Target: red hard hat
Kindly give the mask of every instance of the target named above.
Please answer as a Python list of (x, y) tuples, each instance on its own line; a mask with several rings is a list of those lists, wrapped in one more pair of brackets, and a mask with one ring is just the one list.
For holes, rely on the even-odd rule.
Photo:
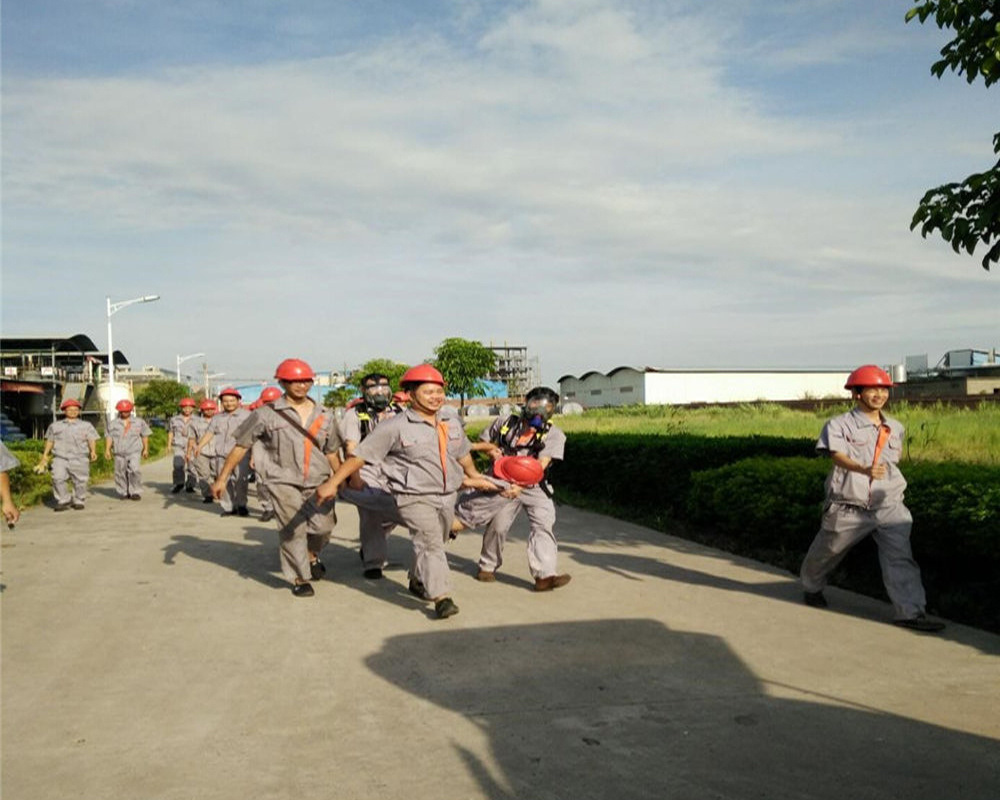
[(117, 403), (115, 407), (117, 411), (125, 413), (131, 412), (133, 410), (134, 406), (132, 402), (126, 399), (122, 399)]
[(263, 403), (269, 403), (274, 401), (281, 397), (283, 393), (281, 389), (277, 387), (269, 386), (262, 390), (259, 400)]
[(408, 393), (403, 391), (396, 391), (392, 396), (392, 401), (400, 404), (409, 402), (410, 398)]
[(196, 404), (193, 398), (185, 397), (180, 400), (178, 404), (180, 408), (187, 407), (195, 407)]
[(233, 396), (239, 399), (243, 398), (241, 394), (235, 387), (228, 387), (220, 391), (218, 397)]
[(537, 485), (544, 478), (544, 470), (538, 460), (529, 456), (504, 456), (494, 461), (493, 468), (494, 474), (501, 479), (520, 486), (529, 487)]
[(892, 387), (893, 385), (891, 378), (883, 369), (875, 365), (864, 365), (851, 372), (845, 384), (846, 389), (870, 387)]
[(276, 369), (275, 374), (275, 379), (286, 381), (303, 381), (307, 380), (311, 381), (315, 379), (315, 374), (311, 367), (306, 362), (299, 359), (289, 358), (281, 362)]
[(436, 368), (429, 364), (422, 364), (412, 367), (404, 373), (400, 380), (400, 385), (404, 385), (413, 383), (417, 384), (430, 383), (434, 383), (443, 387), (447, 385), (442, 375)]
[(200, 410), (204, 411), (207, 410), (217, 410), (217, 405), (215, 401), (207, 398), (202, 400), (199, 406)]
[(344, 410), (349, 410), (363, 403), (365, 398), (359, 397), (353, 399), (347, 403)]
[(70, 398), (63, 401), (60, 406), (60, 410), (64, 410), (69, 407), (73, 407), (82, 408), (81, 404), (78, 400)]

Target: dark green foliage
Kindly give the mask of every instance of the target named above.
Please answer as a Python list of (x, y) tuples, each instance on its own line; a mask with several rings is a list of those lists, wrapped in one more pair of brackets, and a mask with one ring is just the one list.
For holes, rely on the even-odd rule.
[[(994, 166), (984, 172), (971, 175), (961, 183), (953, 182), (929, 190), (923, 197), (911, 223), (911, 230), (919, 226), (923, 237), (936, 230), (958, 252), (963, 249), (971, 256), (980, 242), (988, 248), (981, 264), (988, 271), (991, 264), (1000, 261), (1000, 160)], [(924, 0), (911, 8), (906, 15), (906, 22), (916, 18), (921, 24), (931, 18), (941, 30), (952, 30), (955, 37), (941, 49), (941, 59), (932, 64), (931, 73), (939, 78), (949, 70), (961, 75), (971, 84), (981, 76), (987, 88), (1000, 79), (1000, 9), (995, 0)], [(1000, 133), (994, 137), (994, 152), (1000, 156)]]
[(683, 516), (692, 473), (762, 454), (781, 456), (805, 456), (813, 452), (814, 440), (771, 437), (702, 437), (690, 435), (656, 436), (629, 434), (610, 434), (574, 433), (567, 436), (567, 458), (553, 473), (553, 483), (579, 494), (609, 499), (616, 504), (638, 512)]

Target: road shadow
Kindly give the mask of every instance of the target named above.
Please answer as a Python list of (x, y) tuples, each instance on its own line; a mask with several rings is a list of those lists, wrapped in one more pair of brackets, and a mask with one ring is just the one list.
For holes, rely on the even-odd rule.
[(288, 590), (289, 584), (274, 572), (279, 569), (276, 531), (249, 526), (244, 533), (245, 543), (181, 534), (171, 536), (171, 543), (163, 548), (163, 563), (169, 566), (175, 565), (177, 556), (182, 554), (190, 558), (208, 562), (230, 570), (241, 577), (253, 580), (270, 588)]
[(800, 699), (774, 698), (719, 637), (671, 630), (657, 621), (641, 619), (606, 620), (439, 631), (391, 637), (365, 664), (395, 687), (458, 714), (477, 727), (488, 741), (488, 757), (473, 749), (467, 734), (436, 732), (481, 788), (482, 796), (499, 800), (587, 798), (702, 800), (706, 798), (766, 798), (770, 800), (943, 800), (995, 800), (1000, 779), (1000, 748), (995, 740), (950, 730), (791, 687), (780, 687)]

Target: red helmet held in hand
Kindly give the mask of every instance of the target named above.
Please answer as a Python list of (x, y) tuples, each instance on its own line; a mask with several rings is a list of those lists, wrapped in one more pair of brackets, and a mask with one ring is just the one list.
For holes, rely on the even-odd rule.
[(501, 479), (523, 487), (529, 487), (537, 485), (544, 478), (544, 470), (538, 460), (529, 456), (503, 456), (495, 461), (493, 465), (493, 473)]

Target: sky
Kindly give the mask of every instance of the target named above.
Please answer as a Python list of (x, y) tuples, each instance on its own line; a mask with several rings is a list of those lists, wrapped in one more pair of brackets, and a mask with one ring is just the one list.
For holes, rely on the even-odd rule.
[(903, 19), (910, 2), (855, 0), (426, 0), (170, 0), (34, 0), (2, 4), (2, 332), (9, 335), (85, 334), (106, 348), (106, 296), (114, 302), (157, 293), (160, 301), (124, 308), (112, 317), (114, 344), (134, 364), (174, 368), (177, 356), (201, 352), (212, 373), (266, 379), (283, 357), (302, 357), (318, 370), (353, 368), (374, 357), (420, 363), (448, 336), (527, 347), (545, 381), (620, 366), (675, 368), (849, 368), (861, 363), (893, 364), (926, 352), (932, 365), (949, 349), (1000, 347), (1000, 272), (908, 228), (923, 191), (991, 167), (1000, 91), (928, 71), (949, 34)]

